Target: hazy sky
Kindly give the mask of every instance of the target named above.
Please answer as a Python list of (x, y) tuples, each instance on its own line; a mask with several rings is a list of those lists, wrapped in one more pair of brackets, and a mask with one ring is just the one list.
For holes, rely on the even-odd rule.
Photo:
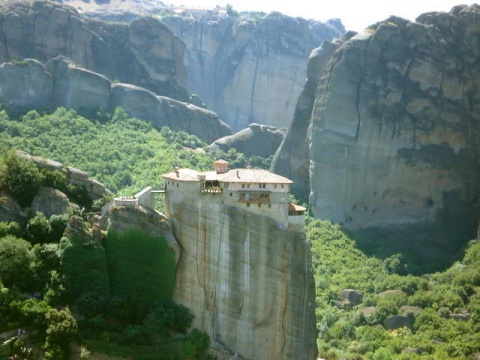
[(347, 29), (359, 31), (376, 22), (385, 19), (391, 15), (395, 15), (413, 20), (421, 13), (432, 11), (449, 11), (452, 7), (461, 3), (461, 0), (360, 0), (353, 1), (329, 0), (232, 0), (226, 1), (222, 0), (164, 0), (164, 3), (184, 4), (190, 6), (200, 6), (213, 7), (218, 4), (223, 6), (227, 3), (231, 4), (234, 9), (242, 11), (248, 10), (269, 12), (274, 11), (278, 11), (293, 16), (297, 16), (319, 20), (325, 20), (331, 18), (340, 18)]

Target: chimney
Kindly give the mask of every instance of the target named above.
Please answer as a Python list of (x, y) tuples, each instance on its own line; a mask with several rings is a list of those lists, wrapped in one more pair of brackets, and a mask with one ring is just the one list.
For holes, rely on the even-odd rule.
[(228, 171), (228, 162), (220, 159), (220, 160), (215, 161), (215, 163), (214, 164), (216, 173), (224, 173)]
[(179, 167), (176, 166), (174, 169), (175, 169), (176, 176), (179, 177)]

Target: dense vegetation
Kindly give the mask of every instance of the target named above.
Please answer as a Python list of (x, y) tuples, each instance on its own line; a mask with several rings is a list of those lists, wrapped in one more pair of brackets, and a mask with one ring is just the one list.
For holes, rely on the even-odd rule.
[(56, 360), (66, 359), (72, 356), (87, 359), (93, 352), (137, 359), (209, 359), (207, 352), (210, 342), (208, 335), (197, 329), (190, 329), (194, 316), (188, 308), (171, 301), (174, 278), (174, 258), (165, 239), (149, 236), (141, 231), (130, 230), (123, 233), (109, 233), (104, 239), (83, 213), (72, 208), (70, 213), (47, 217), (42, 213), (35, 213), (28, 208), (41, 185), (53, 186), (67, 193), (71, 199), (82, 200), (82, 191), (67, 184), (64, 175), (54, 170), (38, 169), (32, 162), (18, 156), (12, 151), (2, 152), (0, 160), (0, 191), (13, 197), (24, 210), (18, 214), (19, 222), (0, 222), (0, 333), (10, 340), (0, 345), (0, 358), (12, 357), (24, 359), (42, 358)]
[[(47, 218), (44, 214), (28, 212), (28, 207), (40, 186), (45, 185), (60, 189), (77, 202), (89, 207), (91, 203), (81, 188), (69, 186), (61, 173), (41, 170), (7, 150), (2, 156), (0, 171), (0, 189), (8, 192), (25, 208), (27, 216), (22, 222), (0, 223), (0, 331), (23, 328), (27, 333), (0, 350), (0, 357), (12, 351), (24, 358), (30, 358), (41, 348), (47, 359), (62, 359), (69, 355), (72, 343), (80, 345), (79, 352), (83, 359), (91, 352), (145, 359), (164, 359), (208, 358), (205, 352), (209, 345), (207, 334), (190, 328), (194, 317), (188, 309), (170, 301), (173, 279), (173, 259), (164, 240), (150, 237), (141, 232), (111, 233), (103, 241), (95, 238), (90, 224), (74, 214), (57, 215)], [(411, 271), (402, 254), (394, 254), (382, 260), (374, 256), (382, 252), (363, 251), (370, 238), (352, 239), (337, 226), (327, 222), (311, 221), (307, 230), (307, 236), (312, 245), (314, 274), (317, 286), (317, 325), (320, 356), (326, 359), (465, 359), (480, 351), (480, 244), (473, 241), (465, 251), (464, 258), (443, 272), (420, 276), (405, 275)], [(209, 170), (214, 159), (222, 157), (231, 162), (233, 167), (252, 166), (266, 167), (269, 161), (255, 157), (248, 159), (236, 151), (212, 153), (199, 138), (181, 132), (175, 133), (166, 128), (158, 131), (146, 122), (128, 118), (121, 108), (112, 115), (99, 114), (94, 120), (89, 120), (72, 111), (60, 109), (51, 114), (41, 115), (33, 110), (17, 120), (10, 119), (5, 112), (0, 112), (0, 146), (14, 147), (36, 155), (54, 159), (89, 172), (115, 192), (131, 194), (148, 185), (162, 187), (161, 175), (176, 166)], [(69, 224), (80, 230), (80, 236), (64, 231)], [(397, 326), (390, 323), (398, 315)]]
[[(480, 350), (480, 242), (472, 241), (462, 261), (454, 264), (446, 271), (420, 277), (397, 274), (403, 272), (400, 254), (383, 260), (367, 256), (357, 248), (355, 242), (344, 233), (339, 226), (326, 222), (314, 221), (309, 224), (307, 234), (312, 245), (314, 270), (317, 287), (317, 323), (320, 357), (330, 359), (467, 359)], [(390, 330), (392, 317), (402, 315), (397, 320), (398, 324)], [(348, 294), (352, 290), (361, 295), (348, 300)]]
[(31, 111), (18, 119), (10, 119), (6, 112), (0, 112), (0, 148), (5, 146), (23, 150), (30, 154), (56, 160), (66, 165), (79, 168), (98, 180), (114, 193), (133, 194), (147, 186), (159, 188), (163, 185), (162, 175), (171, 171), (174, 166), (194, 168), (200, 170), (211, 170), (214, 159), (223, 158), (230, 162), (232, 167), (243, 167), (247, 166), (268, 167), (268, 161), (259, 157), (248, 158), (233, 149), (227, 153), (209, 151), (204, 142), (195, 136), (182, 132), (174, 132), (165, 127), (158, 131), (149, 123), (136, 119), (129, 118), (120, 107), (112, 114), (99, 114), (92, 120), (80, 116), (75, 111), (59, 108), (54, 113), (42, 115), (35, 111)]

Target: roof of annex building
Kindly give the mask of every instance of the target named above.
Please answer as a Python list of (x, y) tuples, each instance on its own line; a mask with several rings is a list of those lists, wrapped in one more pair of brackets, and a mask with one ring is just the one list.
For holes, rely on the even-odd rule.
[(217, 181), (229, 183), (259, 183), (282, 184), (292, 184), (293, 182), (287, 178), (284, 177), (263, 169), (236, 169), (230, 170), (224, 173), (218, 173), (214, 171), (198, 172), (194, 170), (182, 168), (164, 175), (163, 176), (164, 178), (177, 181), (196, 182), (200, 181), (199, 176), (205, 176), (205, 180), (210, 181)]

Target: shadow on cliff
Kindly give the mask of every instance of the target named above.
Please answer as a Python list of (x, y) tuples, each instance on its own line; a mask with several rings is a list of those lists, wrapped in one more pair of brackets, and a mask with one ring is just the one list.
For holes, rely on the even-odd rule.
[(444, 270), (463, 257), (463, 252), (469, 241), (476, 238), (476, 231), (478, 224), (479, 205), (477, 199), (473, 199), (469, 204), (458, 201), (458, 195), (453, 192), (444, 194), (445, 208), (437, 214), (435, 222), (429, 224), (423, 223), (384, 228), (367, 228), (356, 231), (346, 230), (356, 242), (359, 249), (369, 256), (375, 256), (389, 263), (397, 257), (400, 261), (392, 271), (402, 274), (410, 274), (419, 275)]

